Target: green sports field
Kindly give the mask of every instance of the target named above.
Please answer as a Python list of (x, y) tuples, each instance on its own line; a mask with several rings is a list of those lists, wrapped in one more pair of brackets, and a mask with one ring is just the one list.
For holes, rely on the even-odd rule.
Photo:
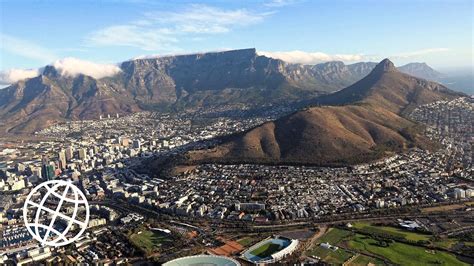
[(339, 249), (335, 251), (331, 249), (327, 249), (322, 247), (318, 245), (314, 247), (306, 253), (306, 255), (319, 257), (320, 258), (324, 261), (331, 264), (340, 265), (353, 256), (354, 254), (348, 252), (342, 249)]
[(406, 244), (397, 242), (390, 243), (385, 247), (380, 246), (377, 240), (375, 240), (368, 236), (359, 234), (356, 234), (347, 244), (350, 249), (368, 252), (385, 258), (396, 264), (405, 265), (450, 265), (456, 266), (457, 265), (468, 265), (458, 260), (455, 256), (445, 252), (427, 250), (426, 248)]
[(250, 246), (251, 244), (255, 242), (255, 241), (256, 240), (251, 237), (247, 237), (237, 240), (238, 243), (243, 246), (246, 247)]
[(267, 243), (249, 252), (253, 255), (261, 258), (265, 258), (270, 256), (275, 253), (281, 250), (282, 249), (280, 245), (272, 243)]
[(384, 262), (376, 258), (371, 257), (360, 254), (358, 255), (357, 255), (355, 259), (351, 261), (348, 265), (353, 266), (366, 266), (370, 264), (372, 265), (379, 266), (386, 265)]

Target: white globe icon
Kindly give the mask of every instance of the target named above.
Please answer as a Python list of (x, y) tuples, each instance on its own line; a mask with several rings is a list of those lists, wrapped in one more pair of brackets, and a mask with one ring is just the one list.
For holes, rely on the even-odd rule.
[(88, 227), (89, 217), (89, 206), (86, 198), (79, 188), (69, 181), (57, 180), (50, 180), (42, 183), (34, 188), (29, 194), (23, 206), (23, 216), (25, 225), (32, 237), (44, 245), (57, 247), (66, 245), (72, 243), (80, 237)]

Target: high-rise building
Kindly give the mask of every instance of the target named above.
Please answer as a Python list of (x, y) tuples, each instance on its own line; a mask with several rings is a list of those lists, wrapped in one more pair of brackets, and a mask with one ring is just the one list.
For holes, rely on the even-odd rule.
[(376, 208), (384, 208), (385, 204), (384, 200), (380, 199), (377, 199), (375, 202), (376, 206)]
[(66, 169), (67, 165), (66, 155), (66, 151), (67, 150), (61, 149), (58, 154), (59, 166), (60, 169)]
[(140, 149), (141, 145), (141, 144), (140, 140), (133, 140), (133, 148)]
[(54, 167), (49, 161), (48, 157), (45, 154), (42, 159), (41, 175), (43, 179), (50, 180), (54, 180), (55, 178)]
[(82, 148), (78, 150), (79, 158), (79, 159), (84, 160), (88, 159), (87, 158), (87, 150), (84, 148)]
[(69, 161), (74, 157), (74, 148), (71, 146), (70, 146), (66, 148), (66, 160)]

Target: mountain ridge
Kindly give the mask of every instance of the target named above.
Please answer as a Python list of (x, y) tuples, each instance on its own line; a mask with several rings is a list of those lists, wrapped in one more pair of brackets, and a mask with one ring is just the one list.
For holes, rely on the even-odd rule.
[(413, 77), (398, 71), (389, 60), (385, 59), (375, 67), (369, 75), (352, 85), (335, 93), (322, 97), (319, 103), (326, 106), (310, 107), (292, 114), (256, 127), (247, 131), (223, 138), (221, 144), (211, 149), (192, 151), (186, 154), (187, 163), (194, 164), (214, 162), (221, 163), (256, 163), (330, 165), (342, 165), (365, 162), (382, 157), (390, 153), (403, 151), (411, 147), (430, 149), (434, 144), (423, 136), (419, 125), (405, 117), (406, 108), (443, 99), (452, 99), (463, 95), (452, 91), (440, 84)]
[[(289, 64), (281, 60), (258, 55), (253, 48), (229, 51), (138, 59), (123, 62), (120, 66), (121, 72), (111, 77), (97, 79), (81, 74), (74, 76), (64, 76), (51, 65), (46, 66), (40, 76), (18, 82), (0, 91), (0, 128), (3, 132), (20, 133), (31, 133), (57, 122), (69, 120), (98, 118), (102, 114), (125, 114), (142, 110), (170, 108), (177, 110), (219, 106), (225, 104), (239, 106), (243, 105), (258, 106), (269, 103), (278, 104), (296, 102), (314, 98), (337, 91), (361, 79), (375, 67), (375, 63), (358, 63), (347, 65), (341, 62), (330, 62), (314, 65)], [(28, 91), (25, 99), (21, 91)]]

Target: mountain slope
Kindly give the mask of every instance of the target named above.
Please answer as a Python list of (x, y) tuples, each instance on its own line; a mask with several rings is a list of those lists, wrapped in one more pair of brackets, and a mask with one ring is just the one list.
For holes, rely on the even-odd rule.
[(298, 163), (322, 165), (335, 165), (364, 162), (382, 156), (387, 153), (404, 150), (409, 147), (429, 148), (430, 144), (417, 129), (417, 125), (403, 117), (404, 112), (415, 106), (441, 99), (451, 99), (461, 95), (451, 91), (439, 84), (416, 78), (399, 72), (388, 59), (380, 62), (368, 76), (346, 89), (321, 98), (319, 103), (333, 106), (313, 107), (262, 125), (248, 131), (225, 138), (221, 145), (209, 150), (193, 151), (187, 154), (190, 163), (212, 162), (235, 163)]
[(80, 75), (72, 79), (59, 76), (51, 69), (47, 69), (44, 74), (34, 78), (19, 82), (1, 91), (0, 96), (0, 117), (2, 118), (3, 126), (6, 131), (25, 133), (30, 133), (55, 123), (69, 119), (85, 119), (96, 118), (98, 114), (107, 113), (129, 113), (139, 110), (138, 106), (133, 102), (128, 100), (128, 97), (122, 97), (125, 92), (115, 91), (110, 89), (105, 85), (90, 77)]
[(42, 74), (38, 77), (18, 82), (5, 89), (0, 91), (0, 130), (12, 133), (31, 133), (54, 123), (70, 119), (82, 119), (97, 118), (102, 114), (128, 113), (140, 110), (170, 108), (177, 110), (184, 108), (214, 107), (224, 105), (247, 105), (260, 106), (264, 104), (290, 102), (311, 98), (338, 90), (360, 79), (367, 69), (360, 65), (352, 67), (336, 62), (313, 66), (306, 66), (295, 64), (289, 64), (280, 60), (257, 55), (255, 48), (232, 51), (131, 60), (120, 64), (121, 72), (114, 76), (97, 80), (91, 77), (82, 75), (72, 77), (62, 75), (52, 66), (46, 66)]
[(443, 76), (444, 75), (429, 66), (425, 63), (411, 63), (398, 67), (398, 70), (406, 74), (425, 79), (433, 81), (439, 81)]
[(22, 81), (0, 91), (0, 131), (14, 133), (31, 133), (57, 122), (68, 120), (97, 118), (101, 115), (120, 113), (129, 113), (141, 110), (171, 110), (176, 111), (218, 107), (225, 105), (237, 109), (243, 107), (258, 107), (269, 104), (293, 104), (299, 102), (301, 106), (311, 99), (337, 91), (350, 85), (364, 77), (375, 67), (375, 63), (359, 63), (347, 65), (341, 62), (331, 62), (315, 65), (290, 64), (280, 60), (257, 55), (255, 48), (230, 51), (139, 59), (123, 62), (120, 66), (121, 71), (112, 77), (97, 79), (83, 75), (73, 76), (64, 76), (52, 66), (47, 66), (39, 77)]
[(441, 84), (414, 77), (403, 73), (397, 70), (397, 69), (390, 60), (386, 59), (379, 63), (369, 75), (358, 82), (338, 92), (320, 98), (318, 103), (328, 105), (328, 104), (335, 105), (347, 104), (361, 101), (385, 108), (395, 113), (401, 113), (408, 112), (415, 106), (429, 103), (435, 101), (458, 96), (462, 94), (450, 90)]

